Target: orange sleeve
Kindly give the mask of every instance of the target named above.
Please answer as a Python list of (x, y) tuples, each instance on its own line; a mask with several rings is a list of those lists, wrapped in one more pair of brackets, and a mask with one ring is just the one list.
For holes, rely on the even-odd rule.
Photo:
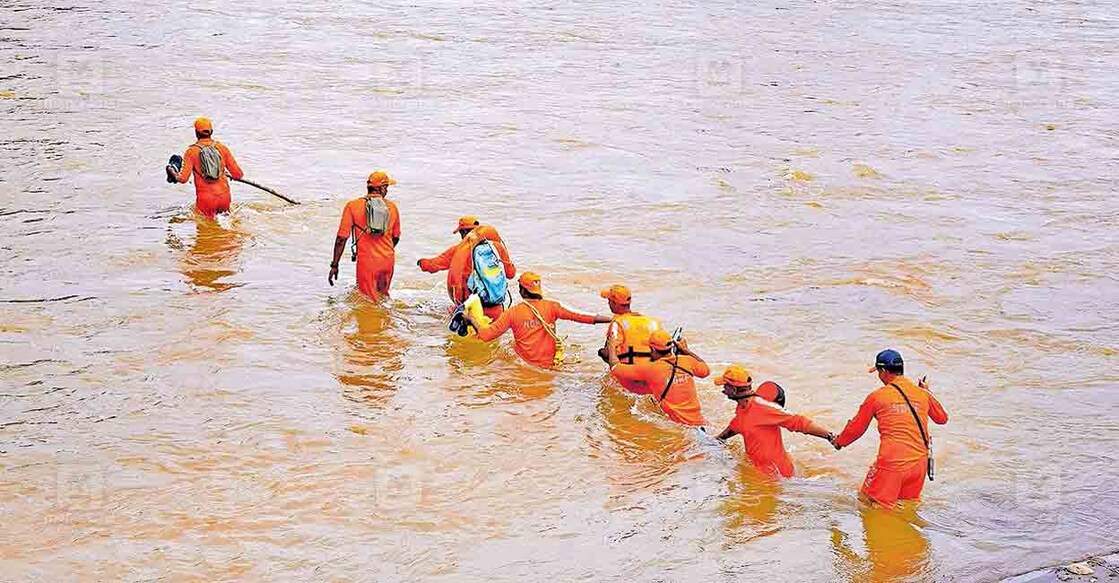
[(350, 211), (350, 204), (347, 204), (343, 210), (341, 221), (336, 236), (339, 238), (348, 238), (351, 236), (354, 224), (351, 212)]
[(586, 324), (595, 324), (595, 317), (594, 315), (571, 310), (557, 302), (555, 304), (556, 318)]
[(485, 341), (491, 341), (499, 337), (507, 331), (511, 327), (510, 315), (513, 310), (511, 309), (503, 312), (490, 326), (478, 330), (476, 338)]
[(731, 431), (737, 434), (741, 434), (744, 433), (743, 421), (744, 416), (741, 409), (736, 406), (735, 415), (728, 425), (727, 430)]
[(394, 238), (399, 239), (401, 236), (401, 227), (399, 211), (395, 203), (386, 200), (390, 206), (390, 211), (394, 220), (393, 221), (393, 227), (391, 235)]
[(638, 394), (648, 394), (648, 381), (644, 373), (645, 365), (642, 364), (634, 365), (619, 363), (611, 369), (610, 374), (623, 383), (623, 386), (636, 386), (643, 387), (644, 390), (638, 390), (630, 391)]
[(707, 378), (710, 373), (710, 367), (704, 362), (689, 356), (690, 362), (691, 360), (689, 370), (695, 378)]
[(243, 178), (243, 172), (234, 157), (230, 149), (219, 141), (218, 145), (223, 155), (226, 168), (232, 178), (237, 179)]
[(929, 417), (936, 423), (942, 425), (948, 423), (948, 414), (936, 398), (930, 393), (928, 393), (929, 401)]
[(459, 245), (452, 246), (439, 255), (429, 259), (419, 259), (419, 267), (425, 272), (429, 273), (433, 273), (444, 270), (449, 269), (453, 257)]
[(869, 427), (870, 421), (874, 418), (877, 406), (874, 392), (864, 400), (855, 417), (848, 421), (842, 432), (836, 439), (836, 443), (842, 447), (848, 445), (861, 437)]
[(510, 257), (507, 249), (502, 240), (498, 237), (494, 244), (498, 253), (498, 254), (504, 265), (506, 279), (513, 279), (516, 275), (516, 268)]
[(182, 183), (186, 183), (191, 177), (193, 173), (193, 168), (197, 165), (199, 149), (192, 145), (183, 153), (183, 161), (181, 169), (176, 178), (177, 182)]
[(807, 429), (813, 425), (813, 421), (806, 417), (780, 410), (777, 417), (778, 421), (777, 424), (788, 430), (801, 433), (805, 433)]

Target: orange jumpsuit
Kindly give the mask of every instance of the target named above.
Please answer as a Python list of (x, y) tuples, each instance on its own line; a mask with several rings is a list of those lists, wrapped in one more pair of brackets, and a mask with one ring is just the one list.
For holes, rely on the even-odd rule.
[[(883, 505), (890, 506), (897, 500), (918, 499), (922, 490), (926, 475), (927, 450), (912, 414), (901, 394), (894, 387), (886, 385), (875, 390), (864, 400), (855, 417), (850, 420), (835, 441), (841, 448), (854, 442), (864, 434), (873, 418), (877, 420), (880, 442), (877, 458), (868, 471), (861, 490), (866, 496)], [(917, 413), (928, 436), (928, 419), (940, 424), (948, 423), (948, 415), (935, 397), (902, 375), (893, 380), (902, 389)]]
[[(447, 291), (452, 302), (457, 306), (465, 301), (470, 295), (467, 285), (467, 281), (473, 270), (473, 251), (475, 246), (483, 240), (491, 241), (504, 265), (506, 279), (513, 279), (516, 275), (516, 269), (497, 230), (491, 226), (480, 226), (475, 228), (457, 244), (450, 247), (438, 256), (430, 259), (420, 259), (419, 265), (422, 270), (429, 273), (448, 270), (447, 281)], [(492, 319), (498, 318), (503, 310), (503, 306), (499, 304), (494, 306), (484, 306), (484, 313)]]
[[(652, 395), (668, 417), (674, 421), (685, 425), (701, 427), (707, 424), (701, 412), (694, 378), (705, 378), (711, 373), (708, 365), (690, 356), (682, 355), (676, 357), (670, 356), (654, 361), (638, 362), (634, 364), (617, 364), (611, 370), (611, 374), (625, 387), (635, 393)], [(672, 378), (672, 386), (662, 400), (661, 397)], [(678, 368), (674, 377), (672, 375), (674, 364)]]
[(486, 341), (493, 341), (512, 327), (514, 336), (516, 353), (527, 362), (538, 367), (549, 368), (553, 367), (556, 348), (555, 340), (542, 325), (540, 321), (525, 303), (531, 303), (549, 325), (554, 327), (557, 320), (562, 319), (587, 324), (595, 324), (595, 315), (570, 310), (558, 302), (546, 299), (526, 299), (501, 314), (490, 326), (478, 331), (477, 338)]
[(401, 235), (399, 212), (394, 202), (386, 200), (389, 213), (388, 228), (384, 234), (369, 234), (365, 230), (368, 224), (365, 208), (365, 196), (348, 202), (343, 210), (337, 234), (338, 238), (356, 237), (357, 251), (356, 279), (360, 292), (370, 298), (377, 299), (388, 294), (394, 272), (395, 252), (394, 238), (398, 239)]
[(213, 180), (202, 177), (199, 159), (201, 150), (197, 145), (215, 144), (222, 157), (224, 167), (233, 178), (238, 179), (243, 178), (243, 173), (230, 150), (223, 144), (211, 138), (202, 138), (184, 152), (182, 167), (176, 178), (179, 183), (186, 183), (193, 174), (196, 191), (196, 207), (199, 213), (212, 219), (217, 213), (229, 211), (231, 201), (230, 185), (224, 173), (219, 179)]
[(806, 432), (813, 423), (810, 419), (790, 412), (775, 403), (756, 396), (739, 402), (735, 415), (727, 428), (743, 437), (746, 455), (757, 468), (763, 472), (788, 477), (795, 475), (793, 463), (784, 446), (781, 431), (782, 427), (791, 431)]

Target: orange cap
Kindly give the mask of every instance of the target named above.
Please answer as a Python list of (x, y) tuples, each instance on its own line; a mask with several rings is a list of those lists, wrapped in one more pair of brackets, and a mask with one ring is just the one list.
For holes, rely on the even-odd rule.
[(479, 225), (479, 222), (476, 217), (467, 215), (459, 218), (456, 229), (451, 232), (456, 233), (462, 230), (469, 230)]
[(195, 120), (193, 125), (196, 133), (201, 133), (205, 131), (210, 131), (212, 134), (213, 128), (212, 122), (208, 118), (204, 117), (200, 117)]
[(713, 382), (717, 385), (721, 385), (730, 384), (736, 386), (745, 386), (752, 382), (752, 376), (747, 369), (740, 365), (730, 365), (720, 377), (716, 378)]
[(396, 181), (390, 177), (383, 171), (376, 171), (369, 175), (367, 179), (367, 186), (376, 187), (396, 184)]
[(538, 274), (531, 272), (524, 272), (520, 277), (518, 281), (519, 285), (531, 293), (542, 294), (541, 278)]
[(650, 335), (648, 341), (650, 347), (657, 350), (668, 350), (672, 343), (672, 338), (669, 333), (662, 329), (658, 329), (653, 331)]
[(600, 291), (601, 297), (620, 305), (628, 305), (631, 303), (632, 295), (628, 287), (621, 285), (613, 285)]

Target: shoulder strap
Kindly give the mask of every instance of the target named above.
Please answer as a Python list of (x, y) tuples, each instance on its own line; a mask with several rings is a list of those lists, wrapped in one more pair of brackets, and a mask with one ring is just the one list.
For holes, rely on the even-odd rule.
[(923, 442), (927, 450), (931, 450), (925, 430), (919, 419), (918, 415), (909, 399), (898, 385), (894, 383), (890, 383), (890, 386), (894, 387), (904, 399), (911, 412), (920, 432)]
[(669, 391), (673, 385), (677, 370), (682, 370), (688, 374), (693, 374), (692, 372), (678, 365), (678, 357), (670, 363), (672, 367), (672, 372), (667, 384), (660, 397), (661, 402), (665, 399)]
[(548, 333), (557, 343), (561, 343), (562, 341), (557, 334), (551, 325), (546, 322), (546, 321), (535, 307), (527, 301), (523, 303), (531, 310), (535, 317), (542, 325)]

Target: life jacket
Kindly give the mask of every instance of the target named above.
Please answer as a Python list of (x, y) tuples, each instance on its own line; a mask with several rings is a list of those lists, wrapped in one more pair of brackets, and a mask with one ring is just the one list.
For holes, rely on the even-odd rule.
[(193, 145), (199, 148), (200, 152), (199, 157), (199, 171), (202, 176), (209, 180), (219, 180), (224, 174), (224, 161), (215, 140), (211, 140), (208, 144), (196, 143)]
[(615, 334), (619, 334), (620, 343), (617, 354), (620, 361), (626, 364), (633, 364), (635, 357), (651, 357), (651, 351), (648, 341), (652, 332), (661, 328), (661, 323), (659, 319), (632, 312), (627, 314), (617, 315), (613, 318), (613, 323), (617, 326)]
[(472, 258), (473, 268), (467, 280), (467, 287), (471, 293), (478, 295), (484, 307), (503, 304), (507, 296), (508, 285), (504, 272), (504, 265), (492, 243), (487, 240), (482, 240), (472, 249)]

